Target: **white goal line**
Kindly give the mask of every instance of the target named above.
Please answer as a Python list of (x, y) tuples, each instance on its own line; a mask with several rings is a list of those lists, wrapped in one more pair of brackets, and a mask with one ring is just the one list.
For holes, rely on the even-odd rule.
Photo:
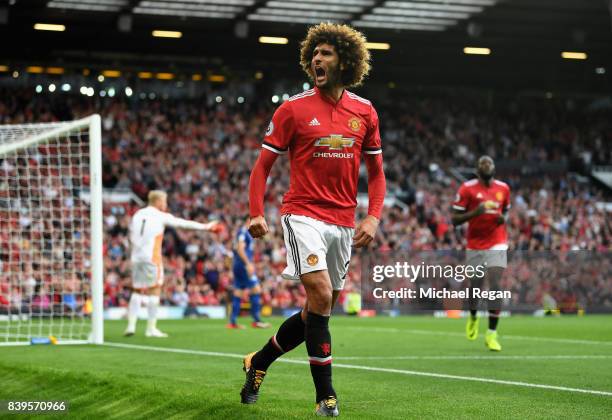
[[(332, 367), (358, 370), (401, 374), (408, 375), (467, 381), (489, 383), (559, 391), (588, 394), (612, 397), (612, 392), (568, 387), (543, 384), (537, 384), (518, 381), (514, 381), (477, 377), (436, 373), (399, 369), (386, 368), (334, 363)], [(243, 354), (203, 351), (197, 350), (150, 346), (110, 342), (106, 342), (102, 345), (110, 347), (152, 351), (217, 357), (236, 358), (240, 359), (245, 358)], [(278, 362), (307, 365), (310, 362), (303, 360), (287, 359), (279, 358)]]

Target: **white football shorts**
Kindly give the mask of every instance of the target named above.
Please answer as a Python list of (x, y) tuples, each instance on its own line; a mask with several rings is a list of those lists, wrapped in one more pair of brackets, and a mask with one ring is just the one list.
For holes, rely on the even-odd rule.
[(475, 267), (479, 265), (482, 265), (486, 267), (496, 267), (507, 268), (507, 251), (498, 249), (482, 250), (476, 250), (466, 249), (466, 265)]
[(327, 270), (331, 280), (333, 290), (342, 290), (344, 285), (350, 261), (352, 240), (354, 233), (354, 229), (328, 223), (305, 216), (287, 214), (282, 216), (282, 221), (285, 243), (287, 251), (287, 266), (282, 274), (283, 278), (300, 281), (300, 275), (321, 270)]
[(164, 277), (163, 272), (163, 268), (161, 265), (157, 265), (147, 262), (134, 262), (132, 265), (132, 285), (134, 289), (144, 289), (162, 285)]

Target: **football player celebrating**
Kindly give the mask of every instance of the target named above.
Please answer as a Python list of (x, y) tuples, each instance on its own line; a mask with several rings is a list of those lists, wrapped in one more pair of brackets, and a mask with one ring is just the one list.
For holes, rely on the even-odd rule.
[[(476, 170), (477, 178), (463, 183), (459, 189), (452, 207), (452, 221), (455, 226), (468, 222), (466, 259), (467, 265), (474, 266), (480, 265), (486, 267), (486, 275), (482, 278), (474, 277), (470, 279), (471, 287), (481, 287), (484, 280), (488, 280), (489, 290), (497, 290), (504, 270), (507, 265), (507, 251), (508, 247), (506, 225), (507, 213), (510, 207), (510, 189), (508, 185), (494, 178), (495, 168), (493, 159), (488, 156), (480, 156)], [(497, 328), (501, 306), (501, 301), (497, 299), (489, 302), (489, 327), (485, 337), (485, 344), (491, 351), (502, 351), (497, 335)], [(479, 325), (477, 314), (478, 299), (474, 299), (470, 293), (469, 305), (470, 313), (466, 327), (466, 334), (468, 339), (473, 340), (477, 338)]]
[[(345, 89), (360, 85), (370, 68), (365, 36), (347, 25), (323, 23), (310, 28), (301, 46), (300, 64), (316, 86), (292, 97), (277, 109), (267, 130), (260, 155), (252, 171), (249, 188), (250, 216), (249, 232), (257, 239), (269, 232), (264, 215), (264, 196), (267, 176), (278, 155), (289, 153), (290, 165), (290, 187), (284, 197), (281, 212), (287, 255), (287, 266), (283, 273), (284, 278), (301, 282), (306, 290), (307, 302), (302, 310), (284, 321), (277, 332), (262, 349), (245, 357), (246, 381), (241, 392), (241, 401), (248, 404), (256, 402), (262, 381), (272, 362), (305, 341), (316, 392), (316, 414), (320, 416), (338, 416), (337, 396), (332, 384), (332, 343), (328, 324), (332, 308), (345, 282), (351, 254), (351, 245), (357, 248), (366, 246), (373, 240), (378, 226), (386, 189), (382, 163), (382, 153), (377, 114), (371, 102)], [(368, 168), (369, 214), (354, 228), (358, 174), (362, 154)]]

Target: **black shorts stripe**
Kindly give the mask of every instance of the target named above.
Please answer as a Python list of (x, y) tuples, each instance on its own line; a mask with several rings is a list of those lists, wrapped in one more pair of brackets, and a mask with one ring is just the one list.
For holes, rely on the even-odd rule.
[(301, 267), (300, 263), (299, 250), (295, 234), (290, 224), (289, 219), (291, 215), (287, 215), (286, 222), (290, 238), (290, 241), (292, 245), (292, 250), (294, 261), (295, 271), (294, 276), (301, 276)]
[(294, 244), (292, 240), (292, 233), (290, 230), (287, 218), (289, 216), (285, 215), (283, 216), (282, 217), (282, 221), (285, 225), (287, 230), (288, 240), (289, 246), (291, 250), (292, 260), (293, 258), (294, 268), (296, 264), (295, 251)]
[(295, 254), (293, 244), (291, 240), (291, 234), (287, 226), (287, 217), (288, 216), (284, 215), (282, 217), (282, 222), (285, 224), (287, 231), (288, 240), (289, 246), (291, 250), (292, 257), (295, 267)]
[(344, 265), (344, 273), (341, 279), (344, 280), (346, 279), (348, 273), (348, 269), (350, 262), (350, 258)]
[(296, 268), (296, 275), (299, 276), (301, 275), (301, 267), (299, 251), (297, 240), (293, 229), (290, 223), (289, 219), (291, 215), (288, 215), (287, 220), (287, 224), (288, 224), (291, 235), (293, 241), (293, 245), (295, 250)]
[(299, 253), (297, 243), (294, 232), (289, 222), (290, 215), (285, 216), (285, 224), (287, 228), (289, 239), (290, 246), (292, 251), (293, 260), (294, 260), (295, 271), (294, 275), (297, 276), (301, 275), (301, 271)]
[(287, 148), (279, 148), (279, 147), (272, 144), (264, 141), (263, 144), (277, 151), (283, 153), (281, 152), (285, 152), (289, 149)]

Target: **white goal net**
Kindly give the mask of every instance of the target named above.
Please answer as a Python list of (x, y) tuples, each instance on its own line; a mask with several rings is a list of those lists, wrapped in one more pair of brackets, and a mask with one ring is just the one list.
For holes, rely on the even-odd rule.
[(102, 310), (102, 209), (100, 116), (94, 115), (78, 121), (19, 125), (0, 125), (0, 345), (11, 345), (35, 343), (103, 343)]

